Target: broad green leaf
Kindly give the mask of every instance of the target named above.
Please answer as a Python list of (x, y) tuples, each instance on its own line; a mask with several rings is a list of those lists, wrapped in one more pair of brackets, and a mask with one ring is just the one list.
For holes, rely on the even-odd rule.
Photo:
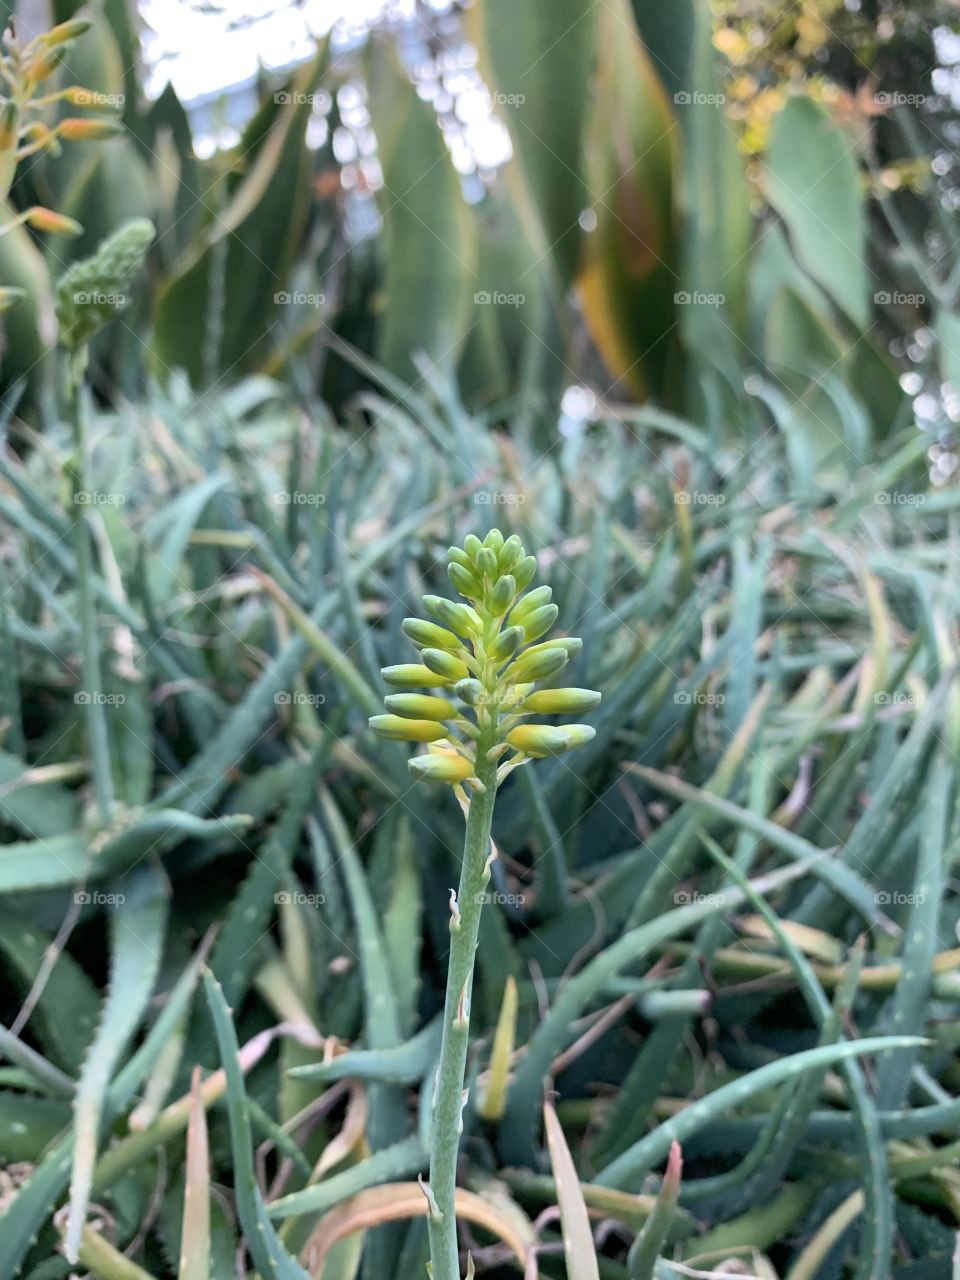
[(540, 233), (529, 234), (554, 259), (562, 293), (576, 273), (581, 236), (579, 220), (587, 201), (583, 156), (598, 15), (604, 7), (595, 0), (527, 0), (519, 7), (510, 0), (479, 0), (468, 12), (468, 31), (480, 57), (480, 66), (511, 139), (517, 187), (512, 187), (514, 201), (523, 221), (532, 210), (540, 225)]
[(304, 228), (310, 203), (311, 154), (304, 143), (314, 95), (326, 64), (326, 51), (322, 48), (315, 61), (299, 70), (287, 102), (271, 108), (270, 122), (262, 137), (245, 136), (238, 149), (244, 172), (233, 189), (222, 182), (205, 197), (209, 219), (173, 276), (164, 284), (157, 302), (153, 348), (154, 365), (164, 377), (174, 368), (184, 368), (195, 386), (227, 369), (233, 374), (256, 368), (276, 339), (290, 309), (284, 303), (289, 274)]
[(370, 49), (371, 109), (383, 179), (379, 202), (383, 226), (384, 256), (383, 302), (377, 345), (377, 357), (390, 371), (413, 383), (419, 380), (414, 358), (420, 352), (432, 364), (454, 366), (467, 333), (477, 319), (472, 297), (477, 289), (475, 228), (433, 107), (421, 99), (392, 49), (376, 41)]
[(674, 186), (680, 130), (649, 56), (636, 32), (626, 0), (602, 5), (598, 20), (598, 61), (595, 100), (587, 151), (587, 174), (596, 226), (585, 238), (582, 270), (578, 282), (585, 319), (612, 378), (639, 398), (665, 393), (669, 354), (675, 338), (679, 251), (675, 225)]
[(806, 96), (791, 97), (776, 120), (764, 158), (763, 184), (766, 197), (787, 226), (794, 252), (806, 271), (818, 282), (857, 326), (866, 329), (869, 320), (868, 301), (870, 274), (866, 260), (866, 220), (856, 157), (852, 144), (818, 104)]

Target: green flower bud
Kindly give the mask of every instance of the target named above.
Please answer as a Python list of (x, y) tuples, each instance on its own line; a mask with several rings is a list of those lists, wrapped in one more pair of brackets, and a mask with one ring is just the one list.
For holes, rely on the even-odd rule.
[(575, 688), (539, 689), (524, 700), (522, 711), (540, 714), (562, 714), (587, 712), (592, 710), (601, 702), (601, 694), (594, 690)]
[(550, 603), (552, 598), (552, 588), (544, 585), (529, 592), (517, 601), (511, 613), (510, 622), (514, 625), (519, 625), (534, 612), (538, 609)]
[(453, 751), (412, 757), (408, 762), (409, 769), (419, 780), (453, 784), (463, 781), (473, 773), (473, 766), (468, 760)]
[(378, 735), (391, 740), (421, 742), (431, 742), (447, 736), (447, 730), (443, 724), (430, 720), (409, 719), (401, 716), (387, 714), (374, 716), (369, 719), (369, 726)]
[(462, 641), (451, 632), (430, 622), (416, 618), (403, 619), (402, 628), (405, 634), (418, 646), (444, 649), (458, 652), (462, 647)]
[(513, 575), (516, 581), (518, 591), (523, 591), (529, 584), (535, 575), (537, 567), (537, 562), (534, 556), (526, 556), (518, 561), (513, 570)]
[(406, 718), (439, 721), (455, 718), (457, 710), (453, 704), (444, 698), (424, 694), (402, 693), (385, 696), (384, 701), (388, 711)]
[(465, 551), (460, 548), (451, 546), (447, 551), (447, 555), (448, 563), (456, 564), (468, 571), (472, 571), (473, 567), (473, 560)]
[(424, 665), (418, 664), (399, 664), (382, 668), (381, 675), (385, 682), (395, 687), (402, 688), (416, 688), (433, 687), (449, 683), (446, 679)]
[(549, 649), (562, 648), (570, 659), (582, 651), (583, 644), (582, 639), (575, 637), (557, 637), (534, 645), (525, 651), (524, 657), (528, 657)]
[(464, 551), (470, 559), (471, 563), (475, 563), (478, 554), (483, 548), (483, 544), (477, 536), (473, 534), (468, 534), (464, 541)]
[(39, 37), (39, 42), (49, 47), (63, 44), (78, 38), (90, 29), (91, 21), (80, 19), (74, 19), (60, 23)]
[(483, 543), (486, 548), (490, 549), (497, 555), (504, 544), (504, 539), (500, 530), (496, 528), (492, 528), (484, 538)]
[(473, 573), (456, 562), (452, 562), (448, 565), (447, 572), (451, 582), (458, 592), (469, 599), (479, 599), (482, 594), (482, 589), (480, 584)]
[(545, 678), (559, 671), (566, 665), (568, 658), (566, 651), (560, 647), (545, 646), (537, 652), (529, 651), (522, 654), (504, 673), (504, 679), (509, 682), (533, 681)]
[(509, 571), (523, 554), (522, 542), (517, 534), (512, 534), (504, 543), (498, 554), (498, 567), (501, 572)]
[(483, 696), (485, 690), (481, 682), (473, 678), (469, 678), (458, 681), (454, 686), (454, 693), (470, 706), (476, 706)]
[(508, 574), (498, 579), (488, 598), (488, 607), (495, 617), (500, 617), (506, 614), (512, 603), (516, 593), (516, 586), (515, 579)]
[(497, 570), (497, 562), (495, 552), (491, 549), (483, 546), (476, 557), (476, 566), (479, 573), (485, 577), (492, 579), (496, 576)]
[(557, 755), (584, 745), (594, 738), (595, 730), (591, 726), (578, 724), (561, 726), (537, 725), (525, 725), (516, 727), (507, 734), (507, 742), (525, 755), (537, 758)]
[(423, 596), (424, 606), (430, 613), (459, 636), (472, 637), (482, 631), (482, 622), (476, 611), (469, 606), (431, 595)]
[(558, 608), (554, 603), (535, 610), (525, 620), (523, 624), (524, 635), (527, 642), (535, 641), (548, 632), (556, 622), (559, 612)]
[(491, 646), (489, 652), (490, 657), (497, 661), (506, 661), (514, 654), (523, 642), (524, 638), (524, 631), (522, 627), (509, 627), (502, 631)]
[(429, 669), (452, 683), (467, 678), (470, 673), (466, 665), (462, 660), (443, 650), (432, 648), (425, 648), (421, 655), (424, 663)]

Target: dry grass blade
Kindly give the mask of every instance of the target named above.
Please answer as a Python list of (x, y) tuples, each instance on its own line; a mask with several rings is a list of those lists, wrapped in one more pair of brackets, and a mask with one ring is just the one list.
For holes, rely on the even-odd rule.
[(545, 1131), (556, 1185), (568, 1280), (599, 1280), (599, 1269), (589, 1216), (572, 1156), (552, 1102), (548, 1099), (544, 1104)]
[(197, 1065), (192, 1074), (189, 1117), (186, 1147), (186, 1175), (182, 1229), (179, 1280), (209, 1280), (210, 1248), (210, 1183), (208, 1139), (205, 1106), (201, 1091), (201, 1070)]

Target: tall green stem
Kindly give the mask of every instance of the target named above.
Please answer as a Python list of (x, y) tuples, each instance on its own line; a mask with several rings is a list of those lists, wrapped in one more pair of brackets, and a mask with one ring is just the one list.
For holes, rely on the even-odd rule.
[(487, 761), (485, 752), (496, 742), (496, 728), (485, 728), (477, 744), (477, 776), (486, 790), (472, 794), (468, 815), (458, 896), (459, 922), (452, 915), (442, 1045), (433, 1111), (431, 1141), (430, 1186), (437, 1209), (428, 1218), (433, 1280), (460, 1280), (455, 1203), (456, 1177), (460, 1135), (474, 965), (482, 906), (490, 874), (487, 864), (491, 846), (491, 827), (496, 794), (497, 761)]
[(83, 693), (86, 699), (86, 715), (95, 792), (101, 824), (107, 824), (113, 807), (113, 791), (108, 732), (103, 701), (102, 678), (97, 630), (90, 547), (90, 532), (85, 507), (90, 498), (88, 475), (85, 407), (83, 400), (83, 352), (75, 355), (68, 367), (69, 395), (75, 454), (73, 481), (74, 515), (73, 530), (78, 592), (78, 607), (81, 635)]

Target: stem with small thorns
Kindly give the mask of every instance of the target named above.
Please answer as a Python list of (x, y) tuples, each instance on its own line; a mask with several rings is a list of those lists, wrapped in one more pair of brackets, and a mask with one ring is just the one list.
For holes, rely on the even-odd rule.
[(433, 1280), (460, 1280), (455, 1202), (457, 1162), (462, 1121), (463, 1092), (469, 1035), (469, 1020), (475, 958), (483, 900), (490, 875), (491, 827), (497, 787), (497, 762), (486, 759), (486, 753), (496, 742), (495, 714), (482, 730), (476, 745), (476, 776), (486, 789), (472, 793), (468, 814), (456, 913), (451, 911), (450, 946), (441, 1053), (432, 1112), (430, 1186), (437, 1210), (429, 1215), (429, 1233)]
[(109, 823), (114, 801), (109, 737), (102, 697), (102, 678), (96, 617), (96, 606), (92, 583), (91, 536), (85, 503), (89, 497), (86, 419), (83, 379), (84, 356), (75, 355), (68, 365), (69, 397), (75, 457), (72, 470), (73, 532), (77, 577), (78, 607), (81, 637), (82, 676), (87, 700), (86, 717), (95, 793), (101, 825)]

